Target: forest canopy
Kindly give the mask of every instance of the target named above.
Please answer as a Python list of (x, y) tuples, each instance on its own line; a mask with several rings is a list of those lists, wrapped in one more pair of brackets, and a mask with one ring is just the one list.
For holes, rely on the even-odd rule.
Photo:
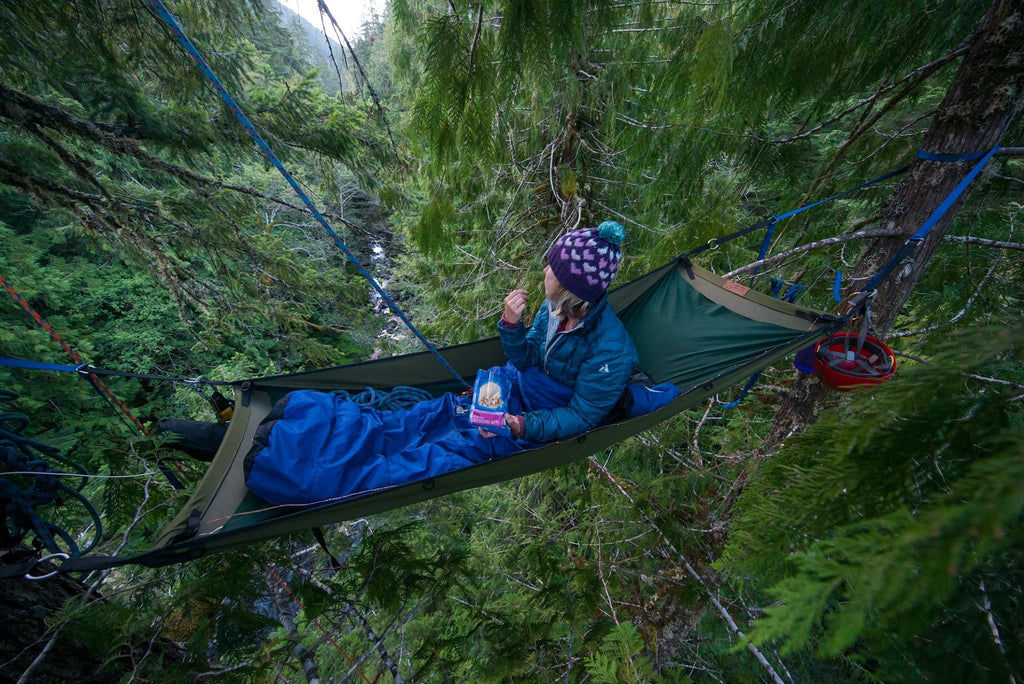
[[(247, 116), (341, 237), (430, 340), (440, 345), (492, 337), (505, 293), (520, 286), (541, 302), (543, 254), (556, 236), (613, 219), (628, 231), (619, 283), (637, 277), (708, 241), (910, 165), (907, 173), (786, 220), (693, 257), (696, 264), (767, 294), (799, 293), (801, 304), (826, 312), (859, 290), (942, 201), (973, 164), (917, 159), (918, 150), (959, 155), (1004, 147), (873, 300), (871, 330), (897, 351), (896, 379), (870, 392), (837, 394), (783, 360), (766, 369), (744, 402), (726, 409), (738, 388), (579, 463), (323, 529), (333, 559), (305, 533), (162, 569), (129, 567), (31, 584), (4, 579), (0, 591), (11, 615), (0, 658), (13, 680), (152, 680), (463, 681), (1017, 681), (1024, 673), (1021, 518), (1024, 508), (1021, 227), (1024, 223), (1024, 8), (1019, 0), (910, 0), (882, 3), (487, 0), (393, 0), (356, 35), (343, 35), (328, 15), (312, 25), (266, 0), (175, 0), (166, 4)], [(303, 371), (420, 350), (257, 147), (147, 2), (136, 0), (0, 3), (0, 276), (86, 363), (134, 373), (229, 380)], [(4, 430), (26, 418), (24, 433), (94, 475), (75, 491), (97, 509), (101, 529), (75, 494), (44, 512), (81, 547), (118, 555), (145, 550), (188, 498), (160, 470), (193, 487), (207, 464), (174, 454), (165, 435), (144, 435), (76, 375), (0, 367)], [(145, 427), (162, 418), (216, 420), (198, 385), (113, 377), (108, 387)], [(69, 365), (67, 354), (14, 298), (0, 291), (0, 356)]]

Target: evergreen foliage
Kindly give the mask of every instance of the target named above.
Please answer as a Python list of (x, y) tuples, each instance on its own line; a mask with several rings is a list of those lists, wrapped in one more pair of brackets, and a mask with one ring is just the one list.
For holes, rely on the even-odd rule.
[[(850, 657), (879, 679), (930, 678), (956, 673), (956, 679), (984, 679), (999, 671), (1008, 678), (1020, 660), (1019, 643), (974, 636), (990, 634), (989, 617), (1008, 635), (1019, 630), (1021, 616), (1006, 582), (991, 579), (1015, 574), (1019, 566), (1024, 499), (1021, 451), (1024, 439), (1020, 400), (1022, 344), (1021, 329), (981, 329), (954, 334), (953, 341), (934, 353), (931, 362), (904, 369), (898, 381), (829, 414), (760, 466), (737, 504), (725, 552), (716, 565), (730, 575), (762, 588), (776, 601), (755, 625), (750, 637), (760, 643), (779, 640), (787, 652), (813, 644), (821, 655)], [(953, 658), (948, 657), (950, 641), (959, 641)]]
[[(897, 380), (871, 395), (849, 396), (814, 429), (772, 454), (757, 454), (779, 400), (795, 386), (791, 368), (768, 368), (754, 394), (728, 412), (709, 403), (584, 463), (325, 530), (341, 568), (331, 568), (306, 534), (167, 569), (124, 568), (94, 579), (104, 599), (73, 600), (48, 621), (57, 641), (92, 648), (139, 679), (303, 680), (508, 681), (740, 681), (975, 680), (1021, 678), (1020, 314), (1024, 279), (1017, 250), (944, 242), (897, 323), (893, 347), (930, 363), (906, 363)], [(439, 343), (490, 336), (506, 290), (525, 285), (539, 305), (541, 257), (551, 240), (568, 228), (615, 218), (629, 230), (621, 279), (629, 279), (717, 235), (854, 185), (909, 161), (955, 73), (959, 58), (989, 3), (976, 0), (838, 3), (726, 3), (398, 0), (352, 44), (360, 72), (328, 25), (338, 70), (267, 2), (178, 0), (170, 6), (234, 96), (358, 254), (385, 249), (390, 286), (421, 328)], [(366, 289), (142, 2), (0, 3), (0, 270), (86, 359), (98, 366), (192, 377), (237, 378), (325, 366), (413, 347), (371, 312)], [(99, 474), (140, 477), (90, 481), (85, 492), (103, 508), (106, 553), (144, 550), (188, 497), (165, 484), (153, 466), (171, 454), (160, 437), (141, 439), (117, 423), (97, 394), (71, 376), (1, 370), (0, 385), (17, 391), (39, 437)], [(790, 255), (764, 267), (753, 285), (766, 290), (768, 275), (810, 286), (803, 304), (831, 309), (831, 275), (854, 267), (866, 244), (848, 233), (875, 228), (890, 187), (882, 185), (779, 224), (768, 255)], [(1021, 161), (998, 157), (977, 183), (950, 234), (1019, 243)], [(140, 417), (212, 418), (204, 399), (187, 387), (118, 379), (110, 384)], [(49, 338), (11, 302), (0, 305), (2, 355), (67, 363)], [(761, 233), (699, 256), (719, 274), (740, 269), (756, 259)], [(89, 520), (66, 506), (55, 514), (66, 528), (87, 533)], [(187, 485), (201, 478), (205, 464), (184, 460), (171, 464)], [(836, 234), (844, 240), (806, 253), (789, 251)], [(1020, 145), (1019, 120), (1003, 140)], [(28, 668), (40, 646), (15, 665)]]

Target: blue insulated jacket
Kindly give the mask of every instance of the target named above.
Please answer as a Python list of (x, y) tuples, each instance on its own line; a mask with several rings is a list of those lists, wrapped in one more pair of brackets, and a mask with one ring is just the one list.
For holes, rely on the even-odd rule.
[(525, 440), (543, 442), (570, 437), (596, 427), (614, 407), (638, 363), (637, 351), (624, 326), (603, 297), (572, 330), (557, 332), (561, 319), (552, 314), (550, 302), (545, 301), (528, 332), (522, 323), (512, 328), (499, 321), (499, 334), (507, 358), (520, 372), (532, 367), (538, 367), (549, 376), (573, 389), (573, 394), (567, 406), (546, 410), (529, 411), (525, 412)]

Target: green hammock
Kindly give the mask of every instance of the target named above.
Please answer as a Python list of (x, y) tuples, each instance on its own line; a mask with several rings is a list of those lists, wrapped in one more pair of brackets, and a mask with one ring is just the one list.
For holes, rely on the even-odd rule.
[[(184, 508), (160, 536), (152, 550), (131, 561), (154, 565), (168, 564), (291, 532), (366, 516), (467, 489), (509, 480), (582, 459), (679, 413), (829, 332), (840, 320), (835, 317), (771, 298), (724, 279), (681, 259), (613, 290), (608, 299), (629, 331), (638, 349), (641, 367), (657, 382), (673, 382), (684, 392), (675, 401), (653, 413), (598, 428), (578, 436), (425, 480), (315, 506), (271, 506), (246, 490), (242, 465), (257, 426), (279, 398), (296, 389), (359, 390), (369, 386), (386, 390), (401, 385), (417, 386), (436, 394), (463, 389), (430, 351), (315, 371), (253, 379), (235, 384), (236, 409), (228, 431), (207, 473)], [(444, 357), (462, 377), (472, 378), (477, 370), (506, 362), (498, 338), (444, 348)]]

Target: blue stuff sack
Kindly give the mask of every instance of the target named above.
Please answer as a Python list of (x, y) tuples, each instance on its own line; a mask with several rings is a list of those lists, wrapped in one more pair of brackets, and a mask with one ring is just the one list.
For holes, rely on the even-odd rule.
[(511, 382), (503, 367), (495, 367), (488, 370), (478, 370), (473, 392), (473, 402), (470, 414), (470, 423), (489, 432), (509, 437), (511, 433), (504, 420), (504, 416), (509, 410), (508, 405), (511, 389)]

